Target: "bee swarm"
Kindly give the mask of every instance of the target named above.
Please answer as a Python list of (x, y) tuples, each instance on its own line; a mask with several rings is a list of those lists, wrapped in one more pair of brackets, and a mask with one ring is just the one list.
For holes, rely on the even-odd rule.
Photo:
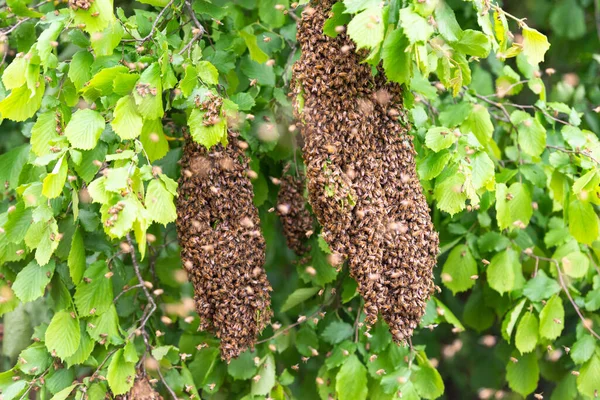
[(281, 221), (283, 226), (283, 230), (288, 246), (298, 255), (304, 255), (309, 249), (305, 243), (307, 236), (307, 232), (311, 231), (313, 227), (313, 219), (310, 213), (306, 208), (306, 203), (303, 195), (304, 183), (304, 179), (290, 175), (285, 175), (281, 180), (280, 189), (278, 195), (278, 203), (277, 212)]
[[(182, 173), (179, 182), (179, 196), (177, 202), (177, 223), (178, 235), (182, 250), (182, 258), (195, 289), (196, 309), (201, 318), (200, 329), (212, 331), (220, 340), (221, 357), (227, 361), (254, 346), (257, 337), (268, 323), (272, 315), (270, 308), (270, 285), (263, 267), (265, 259), (265, 241), (259, 229), (258, 211), (253, 204), (253, 187), (246, 174), (248, 160), (235, 133), (230, 131), (228, 135), (229, 144), (225, 147), (220, 144), (208, 151), (187, 137), (181, 161)], [(207, 110), (207, 121), (211, 121), (211, 114), (218, 113), (220, 106), (215, 98), (202, 106)]]
[[(395, 84), (388, 84), (382, 71), (373, 77), (370, 65), (361, 62), (361, 56), (356, 54), (353, 42), (342, 32), (336, 39), (323, 35), (323, 25), (334, 1), (326, 0), (307, 6), (299, 23), (297, 38), (303, 54), (293, 68), (293, 85), (296, 119), (301, 122), (305, 145), (303, 149), (307, 173), (309, 201), (319, 222), (323, 227), (323, 235), (333, 251), (347, 258), (351, 275), (357, 280), (359, 293), (365, 298), (366, 325), (374, 325), (380, 312), (389, 326), (395, 341), (401, 343), (411, 336), (424, 313), (427, 301), (434, 290), (432, 271), (438, 250), (438, 237), (432, 225), (428, 206), (415, 170), (414, 148), (406, 127), (400, 123), (398, 117), (403, 111), (401, 88)], [(304, 97), (304, 106), (298, 101), (299, 97)]]

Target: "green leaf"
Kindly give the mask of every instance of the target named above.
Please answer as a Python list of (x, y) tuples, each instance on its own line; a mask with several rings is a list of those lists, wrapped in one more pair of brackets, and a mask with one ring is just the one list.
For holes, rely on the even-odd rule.
[(50, 400), (66, 400), (70, 395), (77, 385), (71, 385), (63, 389), (54, 395)]
[(26, 208), (22, 201), (17, 203), (15, 208), (12, 212), (8, 213), (7, 221), (4, 225), (5, 235), (6, 240), (12, 243), (18, 244), (22, 242), (32, 222), (32, 208)]
[(2, 82), (6, 90), (12, 90), (16, 88), (20, 87), (26, 84), (26, 73), (28, 66), (28, 60), (24, 57), (15, 57), (11, 63), (7, 66), (2, 75)]
[(522, 353), (527, 353), (533, 351), (537, 345), (539, 325), (537, 318), (533, 312), (527, 312), (521, 319), (517, 327), (515, 339), (515, 344), (518, 350)]
[(523, 294), (532, 301), (537, 302), (546, 299), (559, 292), (560, 292), (561, 288), (559, 284), (555, 279), (549, 278), (543, 270), (539, 270), (537, 274), (534, 278), (528, 280), (523, 289)]
[(138, 0), (140, 3), (147, 4), (157, 7), (164, 8), (169, 2), (169, 0)]
[(491, 44), (487, 36), (483, 33), (475, 30), (467, 29), (463, 33), (460, 39), (457, 43), (453, 43), (452, 46), (459, 51), (472, 56), (481, 58), (485, 58), (489, 55), (491, 48)]
[(79, 321), (77, 317), (73, 318), (70, 312), (64, 310), (56, 313), (52, 319), (45, 333), (45, 340), (48, 351), (55, 354), (63, 360), (68, 357), (73, 355), (77, 351), (81, 336), (80, 333)]
[(23, 372), (29, 375), (38, 375), (43, 373), (51, 363), (52, 359), (44, 345), (40, 343), (36, 343), (22, 351), (19, 355), (19, 360), (17, 367)]
[(510, 115), (511, 122), (517, 127), (518, 133), (518, 142), (524, 152), (534, 157), (537, 157), (541, 155), (545, 149), (546, 143), (546, 130), (540, 122), (529, 114), (520, 110), (516, 110)]
[(521, 224), (528, 225), (533, 214), (533, 211), (531, 195), (527, 186), (519, 182), (515, 182), (508, 188), (502, 183), (496, 184), (496, 201), (497, 219), (500, 229), (507, 229), (512, 230), (520, 226)]
[(471, 277), (477, 274), (477, 264), (466, 245), (457, 245), (450, 253), (443, 267), (442, 274), (442, 281), (454, 294), (465, 291), (474, 286), (475, 282)]
[(522, 31), (523, 37), (523, 51), (529, 63), (536, 66), (541, 62), (544, 61), (544, 55), (550, 47), (547, 37), (536, 30), (525, 26)]
[(228, 372), (234, 379), (239, 380), (246, 380), (251, 378), (256, 375), (258, 368), (254, 361), (255, 356), (256, 358), (256, 353), (249, 350), (242, 353), (236, 358), (231, 360), (227, 368)]
[[(367, 8), (368, 8), (381, 4), (376, 0), (343, 0), (343, 4), (345, 7), (347, 13), (354, 14)], [(335, 4), (341, 4), (340, 2)]]
[(45, 83), (42, 77), (38, 81), (39, 86), (34, 93), (25, 85), (18, 88), (13, 89), (9, 95), (0, 102), (0, 117), (3, 118), (19, 122), (24, 121), (32, 117), (37, 112), (41, 105), (43, 96), (45, 91)]
[[(257, 42), (257, 38), (253, 31), (252, 27), (247, 27), (239, 31), (239, 35), (241, 36), (245, 43), (249, 51), (251, 59), (261, 64), (266, 62), (270, 57), (258, 46)], [(275, 12), (275, 10), (272, 11)], [(217, 74), (218, 77), (218, 71)]]
[(422, 180), (430, 180), (436, 178), (444, 169), (447, 165), (452, 155), (449, 151), (442, 151), (437, 153), (435, 152), (429, 152), (425, 158), (421, 158), (417, 159), (417, 169), (419, 176)]
[(165, 136), (163, 129), (162, 121), (158, 119), (154, 120), (145, 120), (142, 129), (140, 140), (150, 161), (153, 162), (162, 158), (169, 152), (169, 145)]
[(506, 377), (510, 388), (514, 391), (525, 397), (537, 388), (539, 377), (539, 369), (537, 357), (535, 353), (528, 353), (519, 358), (517, 362), (508, 361), (509, 362), (506, 368), (507, 372)]
[(357, 50), (364, 48), (375, 48), (383, 41), (384, 35), (383, 9), (378, 5), (370, 7), (367, 9), (356, 15), (348, 25), (347, 30), (349, 36), (357, 44)]
[(596, 354), (592, 358), (583, 365), (577, 378), (577, 388), (579, 389), (580, 393), (591, 398), (597, 397), (597, 395), (600, 391), (600, 355)]
[(118, 395), (127, 393), (133, 385), (135, 377), (135, 362), (127, 362), (124, 358), (123, 349), (119, 349), (113, 356), (108, 367), (107, 376), (108, 383), (113, 394)]
[(411, 380), (414, 385), (417, 392), (421, 398), (428, 399), (435, 399), (441, 396), (444, 391), (444, 383), (438, 371), (432, 365), (423, 351), (419, 351), (417, 354), (417, 359), (419, 362), (419, 368), (412, 373)]
[(94, 0), (87, 10), (83, 9), (73, 10), (71, 11), (76, 25), (84, 24), (84, 30), (89, 33), (102, 32), (115, 18), (113, 12), (113, 0)]
[(340, 369), (336, 376), (335, 386), (337, 395), (339, 400), (366, 400), (368, 392), (367, 385), (367, 371), (364, 365), (360, 361), (356, 355), (352, 354), (346, 360)]
[(404, 8), (400, 10), (400, 23), (411, 44), (418, 42), (425, 42), (430, 38), (434, 31), (432, 26), (428, 23), (426, 19), (416, 13), (410, 8)]
[(425, 141), (426, 146), (436, 152), (446, 149), (456, 142), (458, 138), (451, 129), (444, 127), (433, 127), (428, 130), (426, 134)]
[(153, 221), (160, 223), (166, 226), (169, 222), (173, 222), (177, 217), (177, 213), (175, 207), (173, 194), (169, 192), (161, 181), (153, 179), (148, 186), (145, 200), (146, 208)]
[(286, 312), (296, 306), (306, 301), (315, 295), (320, 289), (319, 287), (312, 287), (308, 288), (304, 288), (296, 289), (286, 300), (281, 308), (281, 312)]
[(118, 46), (125, 32), (120, 22), (113, 22), (99, 34), (91, 35), (91, 46), (96, 56), (109, 56), (113, 54), (113, 50)]
[(78, 364), (82, 364), (88, 359), (92, 352), (94, 348), (95, 344), (86, 331), (84, 323), (80, 323), (80, 331), (81, 337), (80, 342), (75, 353), (69, 357), (66, 358), (65, 361), (69, 367)]
[(86, 264), (85, 248), (84, 246), (83, 237), (81, 233), (81, 229), (78, 227), (73, 235), (69, 254), (68, 258), (68, 262), (69, 270), (71, 278), (76, 285), (80, 282), (85, 270)]
[(577, 364), (582, 364), (589, 360), (593, 355), (595, 351), (596, 347), (596, 342), (595, 338), (590, 335), (585, 334), (574, 343), (569, 354), (574, 362)]
[(564, 307), (561, 298), (557, 295), (550, 298), (540, 313), (540, 336), (547, 339), (554, 340), (559, 337), (564, 327)]
[(87, 324), (86, 329), (90, 337), (96, 341), (100, 342), (105, 340), (109, 343), (116, 344), (122, 344), (123, 341), (120, 335), (120, 331), (119, 320), (116, 309), (114, 304), (111, 304), (108, 311), (99, 316), (92, 318), (91, 319), (89, 324)]
[(55, 269), (55, 265), (54, 261), (50, 262), (43, 266), (41, 266), (35, 261), (31, 261), (28, 265), (19, 272), (12, 286), (12, 289), (21, 302), (26, 303), (37, 299), (43, 296), (46, 287), (49, 283), (53, 275)]
[(251, 388), (251, 394), (255, 396), (265, 396), (269, 394), (275, 384), (276, 373), (275, 360), (272, 354), (268, 354), (264, 359), (259, 368), (260, 379), (252, 381)]
[(587, 273), (589, 268), (590, 261), (587, 255), (579, 251), (575, 251), (561, 258), (560, 263), (561, 263), (563, 272), (567, 275), (573, 278), (580, 278), (584, 277)]
[(490, 185), (493, 189), (494, 181), (494, 173), (495, 167), (493, 162), (486, 152), (479, 152), (474, 154), (471, 158), (472, 172), (472, 179), (473, 187), (477, 190), (483, 187), (489, 188)]
[(522, 268), (519, 259), (519, 254), (514, 250), (510, 248), (497, 254), (493, 257), (487, 269), (487, 276), (490, 287), (501, 294), (512, 291), (515, 288), (518, 277), (517, 275), (522, 274)]
[(325, 329), (322, 334), (323, 340), (331, 344), (336, 344), (341, 342), (351, 337), (354, 332), (353, 328), (350, 324), (340, 321), (332, 321)]
[(64, 23), (60, 21), (55, 21), (50, 24), (50, 26), (41, 33), (37, 40), (36, 47), (38, 54), (40, 58), (40, 64), (43, 66), (48, 67), (49, 62), (53, 49), (51, 42), (56, 41), (59, 35), (62, 31), (64, 27)]
[(99, 112), (89, 109), (81, 109), (74, 113), (71, 119), (65, 129), (65, 135), (73, 147), (78, 149), (87, 150), (93, 149), (96, 145), (100, 136), (105, 128), (105, 120)]
[(598, 216), (595, 212), (593, 206), (589, 203), (575, 198), (569, 203), (568, 212), (569, 232), (581, 243), (590, 244), (598, 238)]
[(434, 195), (438, 203), (438, 208), (441, 210), (453, 215), (459, 212), (465, 208), (466, 194), (464, 190), (465, 177), (462, 173), (458, 173), (455, 169), (447, 169), (437, 178), (434, 191)]
[[(345, 13), (346, 8), (343, 2), (338, 1), (332, 6), (331, 10), (332, 16), (325, 21), (323, 28), (323, 32), (324, 34), (333, 38), (335, 38), (340, 34), (335, 30), (339, 26), (344, 26), (348, 24), (352, 18), (350, 14)], [(353, 12), (357, 12), (361, 10), (357, 10)], [(348, 3), (348, 1), (345, 2)]]
[(162, 101), (162, 83), (159, 63), (155, 62), (145, 69), (141, 75), (133, 94), (138, 108), (138, 112), (146, 119), (159, 119), (163, 117), (164, 113)]
[(400, 28), (390, 31), (384, 42), (382, 52), (383, 65), (387, 78), (391, 81), (401, 84), (408, 83), (411, 77), (411, 54), (408, 50), (409, 43), (407, 38)]
[(275, 6), (279, 4), (283, 6), (283, 9), (288, 9), (289, 5), (289, 0), (260, 0), (258, 3), (258, 13), (260, 20), (271, 26), (273, 28), (280, 28), (285, 24), (286, 18), (285, 14), (283, 14), (283, 10), (276, 9)]
[(1, 155), (0, 156), (0, 183), (6, 186), (8, 182), (8, 189), (15, 189), (19, 184), (19, 178), (25, 164), (27, 163), (30, 151), (30, 145), (21, 145)]
[(104, 261), (97, 261), (86, 270), (84, 275), (87, 279), (85, 279), (78, 284), (73, 298), (80, 316), (100, 315), (108, 310), (113, 301), (113, 286), (110, 278), (105, 277), (105, 274), (109, 272)]
[(68, 165), (65, 155), (59, 159), (54, 168), (52, 172), (46, 176), (43, 180), (42, 193), (46, 198), (51, 199), (55, 198), (61, 195), (64, 188), (67, 176), (68, 169)]
[(39, 115), (36, 122), (32, 128), (30, 141), (32, 150), (36, 155), (41, 156), (51, 153), (50, 146), (61, 137), (56, 132), (57, 125), (56, 120), (58, 114), (54, 111), (50, 111)]
[(129, 95), (119, 99), (116, 105), (113, 115), (113, 120), (111, 123), (113, 130), (124, 140), (137, 138), (141, 134), (143, 123), (142, 117), (138, 112), (133, 96)]
[(205, 83), (211, 85), (218, 85), (218, 71), (215, 66), (208, 61), (200, 61), (197, 65), (197, 69), (199, 78)]
[(216, 123), (212, 125), (204, 125), (204, 118), (205, 112), (198, 109), (193, 109), (189, 117), (188, 122), (190, 129), (191, 136), (196, 142), (201, 144), (208, 149), (220, 142), (226, 137), (227, 131), (226, 119), (222, 118)]
[(78, 91), (82, 88), (84, 84), (90, 80), (92, 76), (91, 71), (91, 67), (94, 61), (94, 57), (93, 54), (85, 50), (81, 50), (73, 55), (72, 59), (69, 66), (68, 76), (74, 84)]

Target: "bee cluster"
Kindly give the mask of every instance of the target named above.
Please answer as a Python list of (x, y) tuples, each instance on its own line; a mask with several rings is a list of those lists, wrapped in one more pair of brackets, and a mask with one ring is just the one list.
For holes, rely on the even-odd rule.
[(288, 246), (298, 255), (304, 255), (309, 249), (305, 242), (308, 234), (312, 233), (313, 225), (313, 220), (312, 216), (306, 207), (306, 202), (303, 195), (304, 187), (304, 179), (293, 175), (285, 175), (281, 180), (280, 189), (278, 195), (277, 213), (282, 223), (284, 233)]
[[(237, 139), (237, 133), (229, 131), (228, 135), (229, 143), (226, 147), (220, 144), (208, 151), (187, 137), (181, 161), (182, 173), (179, 182), (179, 196), (177, 202), (177, 223), (178, 235), (182, 250), (181, 256), (195, 289), (196, 309), (201, 318), (200, 329), (212, 331), (220, 340), (221, 357), (228, 361), (254, 345), (259, 334), (269, 322), (272, 315), (270, 307), (270, 286), (263, 266), (265, 259), (265, 242), (260, 230), (258, 212), (253, 203), (253, 187), (247, 176), (248, 159), (244, 153), (245, 143)], [(213, 107), (207, 107), (207, 119), (211, 118)]]
[(324, 0), (306, 8), (299, 23), (297, 38), (302, 50), (301, 58), (293, 67), (293, 87), (297, 120), (302, 122), (309, 202), (323, 229), (323, 236), (335, 253), (347, 259), (351, 276), (358, 281), (358, 289), (365, 301), (366, 322), (368, 326), (375, 324), (379, 312), (388, 324), (395, 341), (402, 344), (410, 337), (424, 313), (427, 302), (434, 290), (433, 271), (438, 251), (438, 237), (432, 224), (428, 206), (415, 170), (414, 148), (411, 137), (398, 118), (403, 109), (401, 88), (395, 84), (388, 84), (382, 71), (373, 76), (370, 65), (361, 62), (361, 55), (356, 54), (353, 42), (342, 31), (336, 39), (323, 35), (323, 24), (329, 16), (333, 0)]
[(94, 0), (69, 0), (69, 7), (76, 11), (80, 9), (83, 10), (88, 10), (91, 6)]

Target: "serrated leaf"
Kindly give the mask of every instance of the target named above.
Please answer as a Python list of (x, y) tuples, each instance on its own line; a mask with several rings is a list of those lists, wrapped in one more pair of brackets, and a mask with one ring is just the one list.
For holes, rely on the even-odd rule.
[(550, 47), (547, 37), (536, 30), (525, 26), (522, 31), (523, 37), (523, 51), (529, 63), (536, 66), (541, 62), (544, 61), (544, 56)]
[(511, 122), (517, 127), (518, 133), (518, 142), (521, 148), (525, 153), (535, 157), (541, 156), (546, 146), (546, 130), (540, 122), (529, 114), (520, 110), (516, 110), (510, 115)]
[(135, 363), (125, 361), (123, 354), (124, 350), (120, 348), (113, 356), (109, 365), (106, 377), (111, 390), (116, 395), (125, 394), (130, 390), (133, 385), (135, 377)]
[(45, 90), (45, 82), (42, 77), (38, 81), (39, 86), (33, 93), (26, 85), (13, 89), (10, 94), (1, 101), (0, 102), (0, 117), (18, 122), (27, 120), (33, 116), (40, 108)]
[(89, 109), (81, 109), (74, 113), (71, 119), (65, 129), (65, 135), (74, 148), (85, 150), (89, 150), (95, 147), (101, 134), (104, 130), (105, 126), (105, 120), (99, 112)]
[(444, 391), (444, 383), (439, 373), (427, 358), (424, 352), (421, 351), (417, 353), (417, 359), (419, 362), (419, 367), (411, 376), (411, 381), (414, 385), (417, 392), (420, 397), (426, 399), (435, 399), (442, 395)]
[(515, 182), (508, 189), (504, 183), (496, 184), (496, 201), (497, 219), (500, 229), (507, 229), (512, 230), (518, 227), (521, 223), (526, 226), (529, 224), (533, 211), (531, 195), (527, 186), (519, 182)]
[(537, 274), (534, 278), (528, 280), (523, 289), (523, 294), (532, 301), (538, 302), (548, 298), (557, 293), (561, 290), (559, 283), (555, 279), (549, 278), (543, 270), (539, 270)]
[(191, 136), (196, 142), (201, 144), (208, 149), (220, 142), (226, 135), (227, 124), (225, 119), (221, 118), (217, 123), (209, 126), (204, 125), (204, 118), (205, 112), (198, 109), (193, 109), (189, 117), (188, 122), (190, 129)]
[(169, 152), (169, 145), (165, 136), (163, 129), (162, 121), (158, 119), (154, 120), (145, 120), (142, 129), (140, 140), (150, 161), (153, 162), (162, 158)]
[(597, 395), (600, 391), (600, 355), (596, 353), (592, 358), (583, 365), (577, 378), (577, 387), (582, 394), (591, 398), (597, 397)]
[(146, 208), (153, 221), (166, 225), (170, 222), (174, 222), (177, 217), (177, 213), (175, 207), (173, 194), (169, 192), (161, 181), (154, 179), (149, 183), (145, 199)]
[(562, 301), (558, 295), (555, 295), (550, 298), (540, 313), (540, 337), (552, 340), (554, 340), (559, 337), (564, 327), (564, 309)]
[(475, 30), (468, 29), (463, 32), (461, 38), (457, 43), (451, 44), (454, 48), (468, 55), (481, 58), (485, 58), (489, 55), (491, 48), (491, 44), (487, 36), (483, 33)]
[(55, 269), (55, 265), (54, 261), (50, 262), (43, 266), (41, 266), (35, 261), (31, 261), (28, 265), (19, 272), (12, 286), (12, 289), (17, 297), (24, 303), (33, 301), (43, 296), (46, 286), (49, 284)]
[(93, 54), (85, 50), (81, 50), (73, 55), (72, 59), (69, 66), (68, 76), (74, 84), (79, 91), (87, 81), (88, 82), (92, 78), (91, 69), (92, 63), (94, 62), (94, 58)]
[[(346, 9), (344, 3), (348, 3), (348, 1), (344, 2), (338, 1), (332, 6), (331, 10), (332, 16), (326, 20), (323, 27), (323, 32), (324, 34), (333, 38), (335, 38), (340, 34), (335, 30), (339, 26), (344, 26), (348, 24), (352, 18), (350, 14), (345, 13)], [(359, 9), (354, 12), (360, 11)]]
[(336, 344), (341, 342), (351, 337), (354, 332), (353, 328), (350, 324), (340, 321), (332, 321), (325, 329), (321, 335), (323, 339), (328, 343), (332, 344)]
[(111, 280), (103, 275), (109, 272), (104, 261), (97, 261), (86, 270), (84, 276), (88, 278), (89, 284), (85, 279), (78, 284), (73, 298), (80, 316), (100, 315), (108, 310), (113, 301), (113, 288)]
[(368, 392), (367, 385), (367, 371), (365, 367), (361, 362), (356, 355), (352, 354), (345, 360), (336, 376), (335, 383), (336, 392), (339, 400), (366, 400)]
[(254, 360), (256, 353), (249, 350), (242, 353), (236, 358), (231, 360), (227, 368), (228, 373), (235, 379), (240, 380), (246, 380), (251, 378), (256, 375), (258, 368)]
[(251, 59), (261, 64), (267, 61), (270, 57), (257, 45), (257, 38), (253, 31), (251, 27), (247, 27), (239, 31), (239, 35), (241, 36), (245, 43), (249, 51)]
[(598, 238), (598, 216), (595, 212), (593, 206), (589, 203), (575, 198), (569, 203), (568, 212), (569, 231), (580, 243), (590, 244)]
[(383, 67), (387, 78), (391, 81), (401, 84), (409, 82), (411, 77), (411, 53), (407, 52), (409, 44), (408, 38), (404, 34), (400, 28), (398, 28), (390, 32), (385, 39), (382, 50)]
[(115, 107), (111, 124), (113, 131), (119, 135), (124, 140), (137, 138), (141, 134), (143, 123), (142, 117), (138, 112), (133, 96), (126, 96), (119, 99)]
[(517, 358), (518, 362), (509, 361), (509, 362), (506, 368), (507, 373), (506, 376), (509, 387), (514, 391), (525, 397), (536, 389), (539, 378), (539, 369), (537, 357), (534, 353), (529, 353)]
[(582, 364), (589, 360), (593, 355), (595, 351), (596, 347), (596, 339), (590, 335), (585, 334), (575, 342), (572, 347), (570, 353), (569, 353), (573, 361), (577, 364)]
[(533, 351), (537, 345), (539, 325), (537, 318), (532, 312), (530, 312), (523, 315), (517, 327), (515, 338), (515, 345), (521, 353), (527, 353)]
[(272, 354), (268, 354), (264, 359), (260, 367), (260, 379), (252, 381), (251, 388), (251, 394), (257, 396), (265, 396), (269, 394), (275, 384), (276, 371), (275, 364), (275, 360)]
[(61, 195), (64, 188), (67, 176), (68, 169), (68, 165), (65, 155), (59, 159), (54, 168), (52, 172), (47, 175), (43, 180), (42, 193), (46, 198), (51, 199), (55, 198)]
[(561, 258), (560, 262), (562, 267), (563, 272), (567, 275), (573, 278), (580, 278), (584, 277), (587, 273), (589, 268), (590, 261), (587, 255), (579, 251), (577, 251), (568, 254)]
[(426, 146), (436, 152), (449, 148), (453, 144), (457, 141), (457, 137), (451, 129), (444, 127), (431, 127), (427, 132), (425, 138), (425, 142)]
[(48, 154), (52, 151), (50, 149), (51, 143), (60, 138), (56, 131), (57, 126), (56, 119), (56, 111), (49, 111), (39, 115), (38, 118), (31, 131), (31, 137), (30, 141), (32, 150), (36, 155), (41, 156)]
[(88, 9), (83, 9), (71, 10), (76, 25), (83, 24), (85, 31), (89, 33), (101, 32), (103, 30), (115, 19), (113, 12), (113, 0), (94, 0)]
[(285, 312), (300, 304), (309, 299), (317, 293), (321, 289), (317, 287), (311, 287), (309, 288), (304, 288), (296, 289), (286, 300), (281, 308), (281, 312)]
[(64, 360), (68, 357), (73, 355), (77, 350), (80, 340), (80, 330), (78, 318), (73, 318), (70, 312), (64, 310), (56, 313), (52, 319), (45, 333), (45, 340), (48, 351), (52, 353), (55, 352), (57, 356)]
[(436, 185), (434, 191), (434, 195), (438, 203), (438, 208), (441, 210), (453, 215), (461, 211), (465, 208), (465, 202), (467, 198), (464, 188), (465, 180), (465, 176), (460, 173), (451, 173), (452, 171), (447, 170), (436, 179)]
[(442, 281), (454, 294), (465, 291), (474, 286), (475, 280), (471, 279), (471, 276), (477, 275), (477, 264), (470, 252), (469, 248), (465, 245), (460, 245), (455, 247), (450, 253), (443, 267), (442, 274)]
[(198, 77), (205, 83), (211, 85), (218, 85), (218, 71), (215, 66), (208, 61), (200, 61), (197, 65)]
[(489, 286), (501, 294), (512, 291), (515, 287), (518, 278), (517, 274), (522, 274), (522, 268), (519, 259), (519, 254), (514, 250), (509, 248), (494, 256), (487, 268), (487, 277)]
[(159, 63), (155, 62), (145, 69), (141, 76), (133, 93), (135, 101), (138, 107), (138, 112), (146, 119), (159, 119), (163, 117), (164, 113), (162, 101), (162, 83)]
[(412, 44), (419, 42), (425, 42), (430, 38), (434, 31), (432, 26), (428, 23), (426, 19), (414, 12), (411, 8), (407, 7), (408, 8), (402, 8), (399, 15), (400, 23), (410, 42)]
[(83, 239), (80, 228), (78, 227), (72, 237), (70, 250), (67, 263), (68, 263), (69, 270), (71, 278), (76, 285), (78, 284), (83, 276), (85, 269), (86, 265), (86, 261), (85, 250)]
[(357, 50), (363, 48), (367, 48), (371, 49), (376, 47), (383, 41), (384, 35), (383, 9), (378, 5), (375, 6), (372, 6), (356, 15), (348, 25), (347, 30), (349, 36), (357, 44)]

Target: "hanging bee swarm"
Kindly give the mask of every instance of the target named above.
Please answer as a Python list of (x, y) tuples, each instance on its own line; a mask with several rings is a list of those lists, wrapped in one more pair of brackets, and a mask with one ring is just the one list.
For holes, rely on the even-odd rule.
[[(272, 315), (270, 308), (270, 286), (263, 266), (265, 259), (265, 242), (260, 230), (258, 212), (253, 203), (253, 187), (247, 176), (248, 160), (243, 150), (243, 142), (239, 141), (236, 133), (229, 131), (228, 136), (229, 144), (225, 147), (220, 144), (208, 150), (186, 137), (181, 163), (182, 171), (179, 185), (177, 229), (182, 251), (181, 256), (195, 289), (196, 308), (201, 318), (200, 329), (212, 331), (220, 340), (221, 357), (227, 361), (254, 346), (257, 337), (269, 322)], [(201, 106), (206, 110), (205, 121), (217, 123), (222, 100), (214, 97)]]
[(336, 39), (323, 35), (323, 24), (329, 16), (333, 0), (326, 0), (312, 4), (304, 10), (297, 34), (302, 53), (293, 70), (293, 85), (296, 119), (303, 122), (304, 150), (310, 204), (323, 229), (324, 237), (333, 251), (347, 258), (351, 276), (358, 281), (358, 289), (365, 301), (366, 323), (372, 326), (380, 313), (388, 324), (395, 341), (403, 344), (410, 336), (424, 314), (426, 304), (434, 289), (433, 269), (438, 251), (438, 237), (432, 225), (428, 206), (416, 173), (413, 144), (407, 128), (400, 123), (398, 117), (403, 111), (401, 88), (395, 84), (388, 84), (381, 70), (374, 76), (369, 65), (361, 62), (361, 57), (356, 53), (354, 44), (343, 32)]
[(306, 207), (306, 203), (303, 195), (304, 187), (304, 179), (297, 177), (293, 175), (285, 175), (281, 180), (280, 189), (278, 195), (278, 199), (277, 212), (281, 221), (283, 226), (283, 230), (288, 246), (298, 255), (303, 255), (310, 249), (305, 243), (307, 238), (307, 234), (311, 232), (313, 228), (313, 219), (310, 213)]

